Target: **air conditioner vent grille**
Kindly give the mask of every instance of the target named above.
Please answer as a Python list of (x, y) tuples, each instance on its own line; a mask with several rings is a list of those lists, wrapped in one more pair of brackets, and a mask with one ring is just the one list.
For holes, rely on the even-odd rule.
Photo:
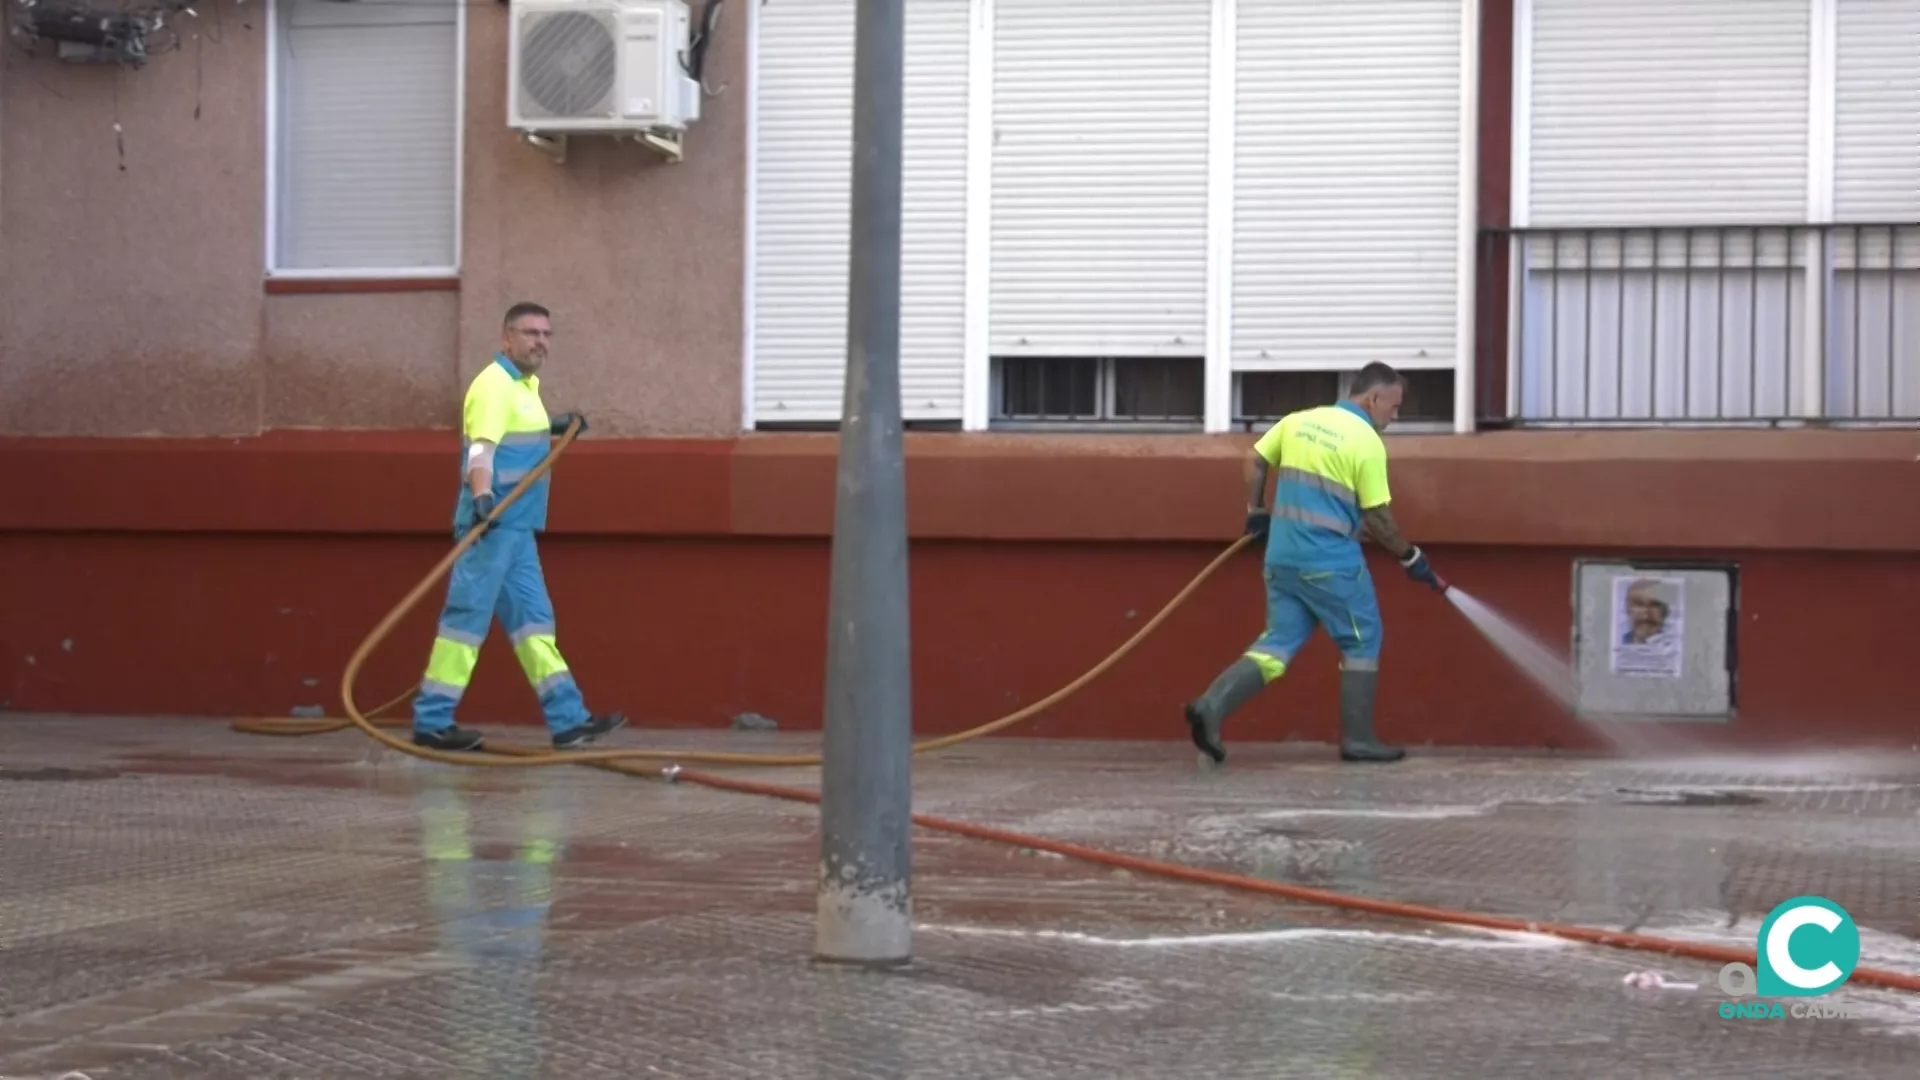
[(574, 11), (528, 13), (522, 18), (520, 73), (521, 112), (530, 117), (567, 118), (613, 115), (616, 110), (618, 31), (610, 14)]

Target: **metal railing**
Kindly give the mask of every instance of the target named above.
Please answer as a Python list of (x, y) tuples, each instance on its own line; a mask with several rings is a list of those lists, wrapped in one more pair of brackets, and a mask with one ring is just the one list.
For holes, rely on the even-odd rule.
[(1875, 424), (1920, 422), (1920, 222), (1830, 225), (1700, 225), (1486, 229), (1479, 237), (1478, 414), (1487, 426)]

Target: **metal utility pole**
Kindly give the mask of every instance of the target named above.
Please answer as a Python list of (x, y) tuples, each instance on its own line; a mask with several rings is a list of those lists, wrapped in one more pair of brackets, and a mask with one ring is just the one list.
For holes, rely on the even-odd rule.
[(906, 963), (911, 957), (911, 693), (907, 554), (900, 365), (904, 0), (857, 0), (852, 155), (848, 349), (833, 536), (820, 821), (822, 836), (817, 902), (816, 958), (877, 966)]

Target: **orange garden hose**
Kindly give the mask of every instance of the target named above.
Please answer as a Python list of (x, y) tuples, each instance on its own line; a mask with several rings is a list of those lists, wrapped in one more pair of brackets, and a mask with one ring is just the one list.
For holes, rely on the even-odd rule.
[[(734, 792), (812, 803), (821, 799), (815, 791), (669, 766), (645, 770), (632, 762), (661, 761), (763, 766), (804, 766), (821, 764), (819, 754), (763, 754), (665, 749), (636, 749), (557, 752), (525, 746), (488, 744), (483, 752), (448, 752), (417, 746), (381, 729), (411, 726), (404, 720), (371, 720), (409, 699), (411, 690), (364, 714), (356, 704), (353, 686), (366, 659), (484, 532), (472, 528), (370, 632), (348, 660), (340, 687), (347, 717), (304, 720), (265, 718), (235, 720), (233, 730), (251, 734), (298, 737), (356, 728), (387, 747), (419, 758), (466, 766), (528, 767), (556, 765), (584, 765), (646, 778), (660, 778)], [(1027, 848), (1149, 875), (1257, 893), (1300, 902), (1391, 917), (1551, 936), (1598, 945), (1685, 957), (1714, 963), (1756, 963), (1753, 950), (1381, 900), (1137, 857), (951, 819), (915, 814), (911, 822), (923, 828)], [(1252, 539), (1245, 535), (1235, 540), (1116, 650), (1059, 690), (1015, 712), (967, 730), (913, 744), (912, 753), (929, 753), (999, 731), (1039, 714), (1082, 689), (1131, 652)], [(543, 461), (496, 505), (495, 518), (554, 466), (579, 432), (575, 420)], [(1920, 993), (1920, 975), (1863, 967), (1854, 970), (1849, 981)]]

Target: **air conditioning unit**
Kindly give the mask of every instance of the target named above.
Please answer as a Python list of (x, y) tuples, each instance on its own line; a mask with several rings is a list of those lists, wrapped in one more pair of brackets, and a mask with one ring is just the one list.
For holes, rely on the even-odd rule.
[(652, 136), (677, 144), (677, 136), (700, 115), (701, 87), (686, 71), (691, 16), (685, 0), (514, 0), (510, 3), (508, 125), (533, 137), (581, 134)]

